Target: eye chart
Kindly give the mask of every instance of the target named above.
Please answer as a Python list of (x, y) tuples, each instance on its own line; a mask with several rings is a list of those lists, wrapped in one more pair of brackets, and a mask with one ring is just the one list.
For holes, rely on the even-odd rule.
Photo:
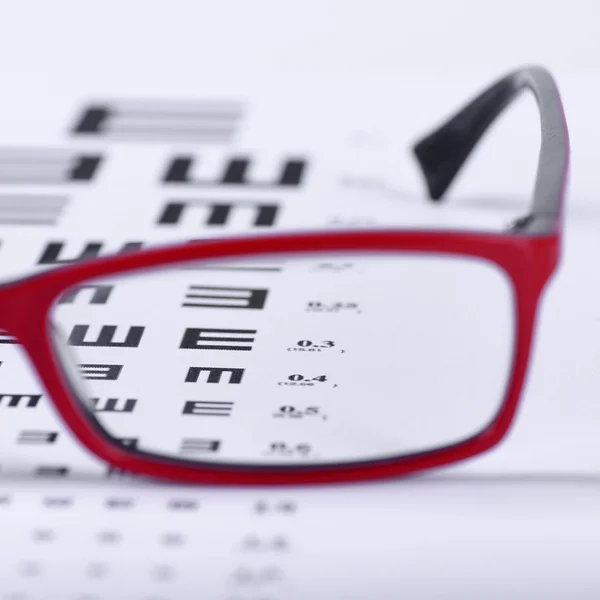
[[(7, 278), (113, 253), (130, 252), (168, 241), (186, 242), (220, 236), (359, 227), (451, 227), (500, 229), (521, 209), (475, 210), (461, 206), (436, 206), (402, 189), (399, 174), (416, 169), (407, 156), (400, 160), (399, 145), (406, 151), (408, 141), (396, 142), (348, 107), (333, 119), (340, 94), (330, 96), (319, 112), (310, 96), (273, 98), (257, 90), (254, 95), (230, 94), (217, 98), (68, 99), (51, 99), (36, 112), (42, 134), (7, 121), (6, 146), (0, 150), (0, 227), (5, 231), (0, 256), (0, 272)], [(281, 337), (283, 363), (259, 375), (269, 385), (280, 385), (283, 400), (268, 406), (271, 432), (252, 449), (260, 456), (315, 455), (302, 436), (292, 442), (278, 441), (290, 418), (288, 413), (303, 414), (307, 431), (312, 421), (327, 419), (326, 409), (318, 408), (319, 389), (343, 386), (344, 375), (331, 359), (352, 346), (344, 316), (324, 313), (331, 302), (348, 315), (361, 311), (356, 292), (335, 294), (351, 266), (362, 279), (379, 266), (324, 259), (296, 267), (278, 259), (231, 266), (199, 273), (192, 268), (179, 277), (185, 286), (173, 295), (173, 306), (188, 308), (175, 349), (187, 350), (186, 371), (172, 380), (184, 402), (179, 413), (188, 433), (169, 442), (182, 455), (219, 459), (223, 451), (219, 425), (236, 407), (222, 389), (248, 385), (253, 370), (244, 367), (261, 349), (278, 319), (285, 323), (298, 308), (306, 324)], [(125, 443), (137, 444), (144, 410), (138, 387), (130, 385), (131, 357), (143, 352), (169, 302), (162, 304), (156, 293), (177, 287), (166, 273), (164, 283), (140, 293), (127, 292), (127, 283), (105, 282), (62, 299), (56, 309), (60, 333), (78, 361), (77, 366), (93, 397), (94, 410)], [(79, 450), (68, 432), (52, 422), (52, 411), (14, 340), (5, 335), (0, 346), (5, 388), (0, 391), (0, 408), (6, 433), (0, 438), (8, 462), (1, 461), (2, 472), (55, 472), (66, 476), (106, 471), (103, 464)], [(168, 359), (153, 360), (171, 352), (171, 341), (159, 342), (152, 356), (133, 360), (138, 371), (136, 383), (150, 378), (148, 374), (170, 369)], [(317, 277), (333, 286), (324, 304), (294, 283), (316, 269)], [(383, 333), (371, 342), (386, 356), (393, 355), (393, 336), (387, 340)], [(309, 352), (329, 355), (332, 366), (307, 362)], [(377, 309), (392, 314), (394, 301), (392, 290), (375, 294), (389, 299), (389, 306)], [(249, 294), (247, 303), (222, 295), (227, 290)], [(129, 315), (119, 319), (109, 311), (122, 302)], [(198, 421), (211, 422), (208, 434), (194, 435)], [(394, 368), (390, 365), (377, 394), (383, 395)], [(165, 375), (164, 397), (175, 392)], [(480, 287), (495, 297), (491, 282)], [(268, 299), (276, 312), (263, 310)], [(198, 358), (190, 356), (196, 349), (205, 350)], [(488, 301), (474, 299), (476, 305), (486, 306)], [(397, 432), (388, 432), (392, 444)]]
[[(567, 236), (564, 276), (551, 289), (540, 320), (540, 347), (534, 357), (534, 376), (524, 400), (523, 414), (536, 413), (519, 446), (519, 429), (498, 455), (456, 469), (456, 478), (433, 476), (417, 481), (323, 488), (245, 489), (190, 488), (135, 480), (111, 469), (84, 451), (57, 418), (14, 339), (0, 337), (0, 515), (1, 539), (0, 599), (19, 600), (58, 597), (76, 600), (206, 598), (224, 600), (281, 600), (285, 598), (436, 597), (519, 597), (527, 580), (543, 598), (559, 598), (579, 580), (579, 597), (595, 597), (597, 569), (586, 560), (574, 560), (585, 543), (588, 557), (594, 556), (596, 490), (585, 477), (596, 473), (594, 414), (583, 422), (563, 413), (564, 396), (591, 406), (591, 375), (562, 378), (560, 340), (577, 347), (587, 344), (596, 274), (586, 275), (587, 292), (573, 299), (568, 290), (582, 282), (583, 258), (598, 251), (593, 215), (575, 220)], [(0, 122), (3, 133), (0, 155), (0, 276), (6, 279), (88, 258), (170, 242), (309, 229), (368, 227), (429, 227), (498, 230), (526, 211), (528, 174), (535, 166), (535, 142), (518, 154), (514, 181), (503, 181), (512, 199), (505, 203), (484, 200), (497, 163), (512, 152), (523, 123), (535, 114), (517, 110), (517, 123), (490, 136), (491, 154), (476, 160), (463, 185), (467, 191), (438, 207), (426, 202), (408, 144), (468, 98), (484, 80), (456, 89), (448, 100), (427, 108), (414, 99), (435, 87), (412, 85), (399, 92), (395, 83), (370, 96), (319, 82), (320, 96), (291, 83), (288, 93), (257, 85), (199, 93), (197, 86), (165, 91), (146, 79), (143, 94), (134, 96), (124, 83), (91, 94), (74, 84), (39, 103), (34, 84), (7, 92)], [(69, 324), (65, 336), (96, 355), (78, 365), (87, 381), (112, 384), (111, 393), (96, 395), (94, 410), (134, 445), (140, 399), (121, 386), (125, 351), (132, 350), (148, 330), (141, 299), (136, 322), (106, 330), (83, 321)], [(213, 385), (207, 380), (244, 381), (242, 362), (189, 363), (180, 385)], [(266, 263), (256, 280), (246, 272), (243, 284), (251, 292), (247, 314), (257, 310), (283, 265)], [(324, 373), (291, 368), (278, 381), (294, 384), (311, 379), (315, 386), (292, 386), (307, 411), (314, 387), (338, 382), (319, 379)], [(102, 309), (114, 290), (99, 287), (82, 291), (63, 306)], [(218, 437), (202, 434), (175, 440), (180, 450), (193, 453), (218, 452)], [(204, 404), (181, 404), (193, 422), (216, 422), (215, 411), (229, 411), (229, 405)], [(541, 530), (560, 541), (560, 547), (540, 550)], [(592, 373), (593, 351), (576, 361), (584, 374)], [(581, 446), (558, 449), (556, 435), (580, 440)], [(539, 485), (518, 478), (533, 471), (548, 475)], [(564, 485), (551, 479), (555, 472), (579, 474)], [(240, 285), (223, 273), (211, 285), (226, 287)], [(194, 290), (186, 289), (177, 302), (194, 302)], [(398, 96), (403, 96), (409, 111), (398, 116)], [(503, 472), (515, 475), (503, 488), (499, 482)], [(188, 344), (199, 343), (197, 332), (189, 334)], [(309, 337), (301, 338), (317, 344), (329, 338)], [(560, 510), (567, 504), (578, 508), (566, 515)], [(500, 578), (498, 564), (511, 565)], [(218, 327), (232, 328), (224, 316)], [(305, 451), (300, 437), (294, 450)]]

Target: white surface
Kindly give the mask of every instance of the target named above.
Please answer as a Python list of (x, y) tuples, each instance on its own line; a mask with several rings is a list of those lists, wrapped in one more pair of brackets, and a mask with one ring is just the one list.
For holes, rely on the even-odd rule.
[[(597, 598), (600, 585), (592, 558), (597, 554), (600, 480), (598, 304), (600, 277), (595, 266), (600, 244), (597, 170), (598, 110), (600, 103), (600, 42), (596, 32), (599, 8), (597, 2), (439, 2), (185, 2), (17, 2), (0, 7), (0, 53), (3, 75), (2, 144), (63, 143), (65, 127), (79, 99), (116, 96), (217, 97), (229, 93), (254, 94), (252, 140), (269, 140), (275, 150), (315, 148), (319, 169), (307, 194), (321, 210), (323, 189), (332, 190), (332, 172), (380, 169), (400, 197), (419, 201), (420, 181), (404, 149), (409, 141), (499, 74), (523, 63), (539, 62), (553, 69), (562, 92), (571, 133), (572, 171), (564, 256), (560, 274), (549, 289), (539, 315), (539, 330), (529, 380), (515, 427), (499, 449), (471, 462), (419, 480), (294, 493), (308, 509), (302, 521), (275, 530), (291, 535), (294, 551), (274, 561), (286, 571), (286, 585), (265, 598), (326, 596), (330, 598), (458, 598)], [(72, 484), (31, 482), (27, 472), (41, 448), (31, 447), (20, 476), (13, 475), (2, 484), (15, 500), (3, 517), (1, 592), (8, 598), (74, 597), (173, 598), (198, 597), (255, 600), (270, 587), (253, 588), (250, 594), (226, 585), (240, 561), (228, 551), (256, 527), (245, 508), (254, 505), (256, 491), (194, 489), (190, 492), (210, 506), (211, 542), (221, 541), (227, 549), (211, 553), (206, 567), (188, 547), (177, 560), (140, 534), (119, 557), (94, 547), (89, 523), (133, 530), (139, 534), (178, 528), (206, 540), (210, 526), (187, 517), (183, 526), (156, 508), (171, 490), (119, 487), (144, 501), (122, 521), (102, 520), (94, 510), (110, 491), (84, 480), (76, 486), (81, 508), (50, 519), (43, 511), (43, 494), (62, 494)], [(410, 206), (411, 218), (498, 227), (523, 211), (535, 164), (535, 104), (524, 99), (496, 128), (441, 211), (426, 214)], [(33, 265), (45, 240), (69, 238), (74, 245), (97, 235), (106, 240), (115, 218), (96, 197), (65, 212), (65, 222), (51, 231), (29, 228), (4, 232), (0, 266), (5, 274)], [(377, 219), (406, 221), (408, 212), (396, 213), (395, 195), (330, 199), (354, 219), (373, 220), (372, 205), (379, 202)], [(152, 180), (136, 179), (147, 201), (130, 239), (147, 237), (162, 199), (151, 193)], [(363, 151), (362, 159), (342, 154), (348, 123), (387, 143)], [(119, 567), (100, 583), (75, 585), (71, 582), (105, 557)], [(152, 568), (177, 564), (187, 574), (162, 589), (155, 580)], [(63, 546), (33, 542), (32, 528), (59, 527)], [(40, 560), (44, 569), (38, 577), (22, 576), (23, 563)], [(331, 210), (308, 215), (306, 224), (328, 224)], [(295, 197), (288, 201), (290, 227), (300, 222)], [(124, 211), (134, 211), (122, 198), (103, 196)], [(289, 102), (310, 118), (311, 126), (286, 108)], [(144, 159), (160, 164), (159, 151), (147, 150)], [(191, 222), (179, 231), (184, 237), (198, 233)], [(291, 127), (268, 128), (285, 116)], [(125, 162), (132, 150), (115, 152)], [(329, 118), (327, 128), (314, 115)], [(252, 564), (270, 565), (262, 556)]]

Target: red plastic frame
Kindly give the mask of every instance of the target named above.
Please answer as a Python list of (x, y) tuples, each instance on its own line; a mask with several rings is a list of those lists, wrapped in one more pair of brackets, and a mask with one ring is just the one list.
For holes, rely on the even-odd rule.
[[(363, 480), (404, 475), (460, 461), (489, 450), (504, 437), (514, 417), (526, 373), (538, 302), (543, 289), (558, 264), (560, 245), (559, 232), (537, 238), (512, 234), (490, 234), (432, 231), (378, 231), (308, 233), (214, 240), (147, 250), (74, 264), (0, 286), (0, 328), (17, 338), (24, 348), (62, 419), (87, 449), (114, 467), (131, 473), (183, 482), (211, 484), (311, 484)], [(404, 458), (326, 466), (316, 465), (297, 467), (242, 467), (164, 459), (118, 445), (102, 432), (75, 396), (65, 377), (53, 344), (49, 314), (55, 302), (67, 289), (93, 279), (133, 271), (207, 259), (234, 259), (251, 256), (287, 253), (317, 253), (332, 252), (415, 252), (478, 257), (493, 262), (507, 274), (514, 286), (517, 330), (516, 345), (510, 383), (502, 406), (495, 419), (485, 431), (463, 442), (437, 450)]]

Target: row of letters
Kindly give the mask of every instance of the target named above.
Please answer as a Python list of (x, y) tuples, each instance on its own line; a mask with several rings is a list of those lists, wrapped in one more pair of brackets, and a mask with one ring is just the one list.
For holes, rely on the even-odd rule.
[[(107, 159), (101, 154), (86, 154), (74, 151), (55, 149), (26, 150), (17, 148), (0, 148), (0, 184), (61, 185), (72, 183), (90, 183), (96, 181), (101, 171), (101, 166)], [(272, 179), (256, 180), (250, 176), (253, 162), (251, 156), (232, 156), (224, 158), (219, 175), (209, 178), (197, 178), (192, 174), (198, 162), (198, 158), (191, 155), (175, 155), (169, 159), (160, 180), (165, 185), (175, 184), (193, 187), (236, 186), (255, 188), (297, 188), (303, 184), (309, 161), (304, 158), (283, 158)]]

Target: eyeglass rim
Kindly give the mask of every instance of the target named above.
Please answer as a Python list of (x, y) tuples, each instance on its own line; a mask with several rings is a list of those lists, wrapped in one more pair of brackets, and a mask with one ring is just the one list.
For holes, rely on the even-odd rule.
[[(506, 235), (459, 234), (439, 231), (425, 233), (375, 230), (366, 232), (362, 231), (250, 237), (200, 243), (126, 254), (99, 261), (89, 261), (70, 268), (56, 269), (22, 281), (9, 288), (0, 288), (0, 315), (14, 314), (18, 305), (20, 317), (8, 328), (0, 319), (0, 327), (18, 338), (35, 368), (47, 393), (66, 425), (88, 450), (116, 469), (131, 473), (182, 482), (213, 484), (311, 484), (361, 480), (405, 475), (467, 459), (496, 445), (507, 432), (516, 411), (527, 368), (538, 301), (557, 264), (559, 249), (557, 236), (522, 238), (518, 241)], [(517, 308), (515, 353), (506, 395), (496, 418), (478, 435), (454, 445), (410, 456), (350, 463), (306, 466), (236, 466), (213, 463), (190, 463), (184, 459), (169, 458), (118, 445), (85, 409), (63, 369), (50, 326), (51, 310), (59, 296), (75, 285), (113, 273), (138, 272), (134, 266), (150, 267), (162, 258), (164, 264), (180, 264), (176, 259), (196, 262), (203, 259), (263, 257), (283, 252), (306, 255), (319, 253), (325, 250), (357, 253), (384, 250), (388, 252), (424, 252), (485, 258), (501, 267), (513, 282)]]
[[(558, 90), (550, 74), (542, 67), (529, 67), (513, 72), (479, 96), (447, 122), (414, 147), (433, 200), (441, 198), (480, 138), (491, 123), (521, 90), (528, 88), (534, 92), (540, 108), (542, 139), (531, 212), (503, 233), (482, 233), (466, 231), (384, 230), (282, 234), (210, 240), (149, 249), (76, 263), (0, 285), (0, 315), (15, 315), (13, 322), (1, 322), (0, 327), (18, 337), (37, 371), (47, 392), (66, 424), (85, 447), (113, 467), (127, 472), (183, 482), (230, 484), (311, 484), (361, 480), (404, 475), (464, 460), (496, 445), (504, 437), (514, 417), (527, 368), (537, 306), (541, 293), (558, 265), (562, 216), (569, 164), (568, 133)], [(508, 391), (501, 410), (489, 428), (475, 437), (452, 446), (409, 457), (328, 466), (234, 468), (214, 463), (183, 465), (187, 461), (145, 456), (108, 440), (105, 431), (93, 426), (70, 388), (57, 356), (49, 324), (50, 311), (58, 296), (66, 290), (91, 279), (202, 259), (263, 256), (280, 252), (322, 252), (336, 249), (340, 251), (421, 251), (489, 257), (507, 272), (515, 284), (518, 307), (518, 333), (514, 367)], [(449, 142), (460, 123), (462, 134)]]

